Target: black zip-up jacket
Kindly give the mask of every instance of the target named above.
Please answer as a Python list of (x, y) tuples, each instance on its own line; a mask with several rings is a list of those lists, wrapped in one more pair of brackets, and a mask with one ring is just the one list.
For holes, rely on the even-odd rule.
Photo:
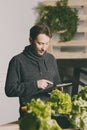
[[(7, 75), (5, 87), (5, 92), (7, 96), (12, 97), (19, 97), (20, 105), (20, 107), (24, 105), (31, 100), (31, 99), (35, 93), (39, 91), (38, 87), (37, 86), (37, 80), (44, 79), (46, 79), (51, 81), (55, 84), (54, 85), (61, 83), (60, 78), (56, 61), (54, 57), (50, 54), (46, 52), (43, 56), (38, 55), (33, 49), (31, 45), (27, 46), (26, 46), (23, 52), (17, 55), (12, 58), (9, 64)], [(39, 97), (43, 99), (43, 96), (45, 100), (45, 97), (46, 95), (40, 94)], [(38, 98), (38, 96), (36, 97)]]

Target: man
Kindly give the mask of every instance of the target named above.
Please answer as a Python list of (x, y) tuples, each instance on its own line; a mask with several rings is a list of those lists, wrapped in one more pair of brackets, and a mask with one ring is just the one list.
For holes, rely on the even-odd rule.
[[(43, 90), (47, 88), (48, 86), (50, 87), (53, 85), (59, 84), (61, 82), (58, 70), (56, 61), (54, 57), (51, 54), (47, 53), (47, 50), (49, 46), (52, 35), (47, 25), (43, 24), (39, 25), (37, 25), (33, 26), (30, 30), (30, 35), (29, 42), (30, 40), (30, 45), (26, 46), (23, 52), (17, 55), (12, 58), (9, 64), (6, 81), (5, 90), (6, 95), (10, 97), (19, 97), (20, 104), (20, 108), (22, 107), (34, 97), (35, 98), (40, 98), (43, 100), (47, 100), (49, 96), (48, 97), (48, 93), (36, 94), (37, 93), (42, 89)], [(21, 118), (23, 116), (23, 112), (20, 110), (20, 114)]]

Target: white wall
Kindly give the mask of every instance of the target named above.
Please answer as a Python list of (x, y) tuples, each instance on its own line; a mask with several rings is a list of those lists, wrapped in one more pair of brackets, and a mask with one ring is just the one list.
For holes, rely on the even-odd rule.
[(43, 2), (44, 0), (7, 0), (0, 0), (0, 124), (2, 124), (17, 120), (19, 116), (19, 105), (18, 98), (10, 98), (6, 97), (5, 93), (4, 92), (4, 88), (6, 76), (8, 65), (9, 62), (12, 57), (16, 54), (20, 53), (28, 43), (28, 40), (29, 30), (31, 27), (35, 22), (37, 15), (34, 9), (38, 4), (39, 2)]

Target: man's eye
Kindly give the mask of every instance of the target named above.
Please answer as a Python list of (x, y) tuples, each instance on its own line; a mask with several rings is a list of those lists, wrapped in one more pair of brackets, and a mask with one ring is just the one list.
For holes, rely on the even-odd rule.
[(38, 42), (39, 45), (43, 44), (39, 42)]

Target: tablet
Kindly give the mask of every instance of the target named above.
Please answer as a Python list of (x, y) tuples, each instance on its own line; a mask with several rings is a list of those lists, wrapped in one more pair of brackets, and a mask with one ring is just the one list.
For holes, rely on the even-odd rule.
[(71, 83), (63, 83), (59, 84), (55, 86), (54, 86), (50, 84), (49, 84), (47, 88), (43, 89), (40, 89), (37, 93), (36, 91), (35, 95), (43, 93), (48, 93), (52, 91), (54, 89), (61, 87), (71, 86), (73, 84)]

